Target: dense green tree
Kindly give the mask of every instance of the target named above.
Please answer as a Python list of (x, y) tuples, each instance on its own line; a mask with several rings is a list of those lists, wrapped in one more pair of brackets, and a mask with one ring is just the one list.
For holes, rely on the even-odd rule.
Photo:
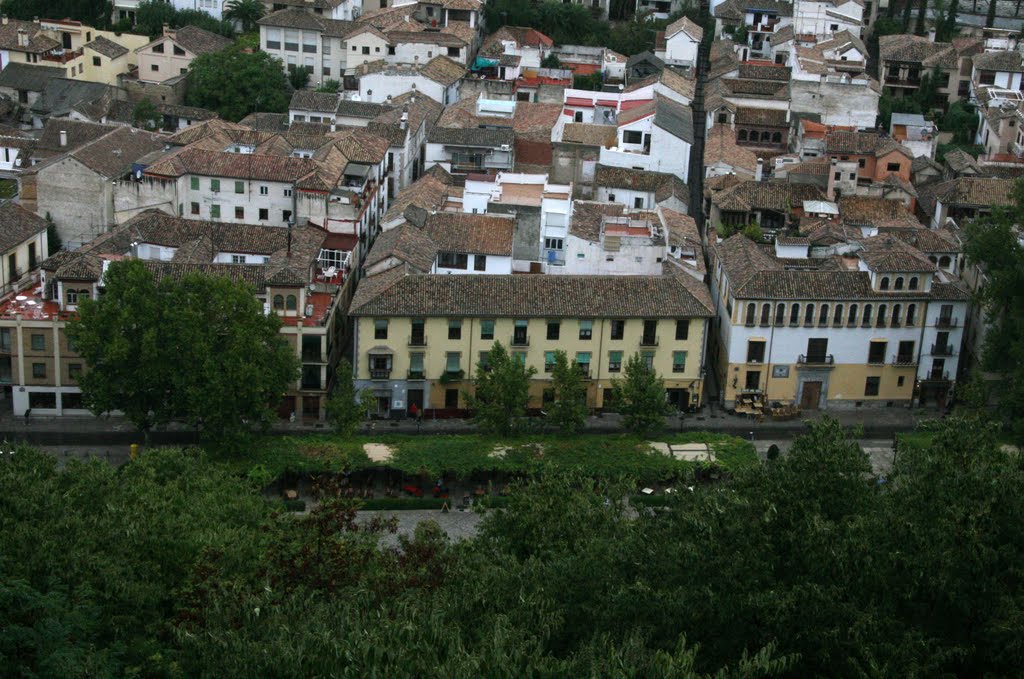
[(627, 359), (623, 372), (623, 378), (613, 382), (612, 397), (618, 411), (622, 413), (625, 427), (635, 433), (646, 434), (664, 427), (666, 415), (670, 414), (671, 409), (667, 402), (664, 382), (637, 352)]
[(341, 82), (334, 79), (328, 79), (321, 84), (317, 89), (318, 92), (329, 93), (337, 93), (341, 88)]
[(500, 342), (496, 342), (488, 353), (487, 364), (478, 363), (472, 393), (466, 391), (465, 396), (470, 409), (474, 411), (474, 421), (485, 431), (503, 435), (515, 433), (522, 425), (529, 400), (529, 386), (531, 378), (536, 372), (535, 368), (526, 366), (522, 360), (510, 354)]
[(224, 18), (231, 21), (236, 21), (240, 23), (242, 28), (242, 32), (247, 33), (254, 31), (257, 27), (257, 21), (265, 15), (265, 4), (260, 0), (229, 0), (225, 5)]
[(1018, 181), (1013, 191), (1014, 205), (1009, 208), (995, 208), (990, 216), (981, 217), (965, 225), (966, 246), (965, 250), (969, 264), (980, 268), (984, 273), (984, 281), (978, 292), (978, 299), (983, 309), (987, 323), (982, 354), (982, 367), (999, 376), (998, 403), (1006, 421), (1012, 423), (1015, 436), (1024, 443), (1024, 420), (1020, 415), (1024, 410), (1024, 304), (1021, 300), (1021, 292), (1024, 288), (1024, 247), (1020, 242), (1019, 225), (1024, 217), (1024, 183)]
[(987, 27), (993, 27), (995, 22), (997, 7), (998, 0), (989, 0), (989, 4), (987, 9), (985, 25)]
[(569, 360), (565, 352), (561, 350), (556, 350), (551, 384), (552, 401), (548, 407), (548, 420), (563, 433), (572, 434), (582, 430), (585, 423), (588, 410), (586, 401), (587, 391), (579, 371)]
[(10, 17), (25, 20), (31, 20), (36, 17), (54, 19), (68, 17), (98, 28), (104, 29), (109, 27), (112, 13), (112, 3), (108, 0), (4, 0), (0, 5), (0, 9)]
[(549, 53), (541, 62), (541, 67), (546, 68), (555, 69), (559, 69), (562, 65), (560, 60), (556, 53)]
[(336, 369), (334, 390), (327, 403), (327, 418), (332, 424), (337, 432), (343, 436), (351, 436), (366, 416), (366, 410), (358, 399), (354, 382), (352, 365), (343, 358)]
[(948, 42), (956, 35), (957, 27), (957, 21), (959, 9), (959, 0), (950, 0), (946, 13), (937, 24), (936, 39), (937, 42)]
[(47, 256), (52, 255), (59, 251), (63, 248), (63, 243), (58, 230), (49, 212), (45, 215), (47, 226)]
[(156, 107), (150, 99), (143, 99), (134, 105), (132, 113), (132, 121), (135, 126), (148, 130), (155, 130), (160, 128), (164, 117), (157, 111)]
[(309, 81), (312, 72), (311, 68), (304, 66), (300, 66), (288, 71), (288, 80), (292, 88), (296, 90), (302, 89), (306, 87)]
[(926, 24), (928, 8), (928, 0), (918, 0), (918, 4), (914, 30), (915, 34), (920, 36), (926, 34)]
[(206, 12), (194, 9), (178, 10), (172, 4), (158, 0), (143, 0), (136, 11), (133, 32), (154, 37), (160, 35), (165, 24), (172, 28), (178, 28), (191, 25), (229, 37), (234, 37), (234, 28), (231, 22), (218, 20)]
[(218, 447), (239, 445), (247, 431), (269, 423), (274, 416), (273, 406), (289, 384), (296, 380), (297, 361), (278, 332), (280, 321), (275, 315), (266, 315), (249, 286), (220, 277), (192, 275), (178, 281), (167, 278), (157, 283), (142, 261), (130, 260), (113, 264), (105, 275), (105, 294), (98, 299), (80, 302), (78, 317), (68, 325), (67, 333), (89, 368), (79, 380), (85, 404), (95, 415), (119, 410), (147, 436), (152, 427), (175, 420), (187, 421)]
[(201, 55), (192, 62), (186, 100), (190, 105), (213, 110), (226, 120), (237, 121), (254, 112), (286, 112), (289, 100), (289, 84), (280, 61), (263, 52), (247, 52), (235, 45), (220, 52)]

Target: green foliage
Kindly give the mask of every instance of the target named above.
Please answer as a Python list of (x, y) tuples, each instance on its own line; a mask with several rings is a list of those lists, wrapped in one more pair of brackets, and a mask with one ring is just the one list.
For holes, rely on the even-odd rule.
[(299, 499), (294, 500), (284, 500), (282, 504), (285, 511), (292, 512), (304, 512), (306, 509), (306, 501)]
[(47, 226), (47, 256), (52, 255), (59, 251), (63, 248), (63, 243), (56, 226), (49, 212), (45, 215)]
[(742, 44), (747, 44), (748, 40), (748, 30), (745, 24), (739, 26), (733, 33), (733, 39), (735, 43)]
[(560, 69), (562, 66), (561, 61), (556, 54), (552, 52), (547, 55), (541, 62), (541, 68)]
[(334, 427), (338, 434), (345, 436), (352, 436), (368, 412), (358, 400), (354, 383), (352, 366), (345, 358), (339, 362), (335, 375), (335, 383), (334, 390), (326, 405), (326, 415), (328, 420)]
[(663, 428), (665, 423), (664, 418), (672, 411), (666, 400), (664, 382), (653, 369), (647, 366), (639, 353), (635, 353), (627, 359), (623, 372), (623, 379), (613, 381), (613, 398), (624, 419), (624, 424), (627, 429), (638, 434), (645, 434)]
[(603, 86), (603, 78), (601, 72), (597, 72), (587, 75), (573, 75), (573, 88), (594, 91), (600, 91)]
[(132, 120), (134, 125), (141, 128), (152, 131), (160, 128), (163, 118), (161, 114), (157, 111), (156, 107), (150, 99), (141, 99), (134, 107), (132, 113)]
[(120, 409), (135, 426), (148, 434), (152, 426), (180, 419), (199, 429), (207, 440), (219, 447), (239, 446), (250, 429), (268, 424), (275, 416), (272, 406), (295, 377), (299, 364), (279, 333), (280, 319), (265, 314), (249, 286), (224, 278), (192, 275), (178, 281), (166, 278), (157, 283), (143, 262), (135, 259), (113, 264), (105, 275), (105, 294), (99, 299), (80, 302), (78, 317), (68, 325), (67, 332), (89, 368), (79, 380), (85, 403), (95, 415)]
[(1024, 212), (1024, 182), (1018, 180), (1013, 191), (1014, 205), (1008, 208), (994, 208), (990, 216), (981, 217), (964, 225), (966, 240), (965, 251), (969, 264), (979, 266), (988, 279), (978, 292), (978, 300), (984, 309), (987, 323), (982, 356), (982, 367), (999, 375), (998, 407), (1006, 422), (1010, 424), (1017, 443), (1024, 442), (1024, 420), (1020, 416), (1024, 403), (1024, 307), (1021, 303), (1020, 292), (1024, 283), (1024, 248), (1021, 244), (1018, 231)]
[(285, 112), (289, 103), (288, 84), (280, 61), (261, 51), (245, 52), (238, 44), (219, 52), (200, 55), (192, 62), (186, 100), (190, 105), (213, 110), (226, 120), (237, 121), (254, 112)]
[(959, 0), (950, 0), (946, 13), (936, 27), (936, 42), (949, 42), (955, 37), (958, 31), (957, 26), (957, 21), (959, 10)]
[(264, 3), (260, 0), (229, 0), (225, 5), (223, 15), (225, 19), (240, 22), (243, 33), (248, 33), (257, 29), (257, 21), (265, 15), (265, 8)]
[(993, 27), (995, 22), (997, 7), (997, 0), (989, 0), (989, 4), (987, 9), (985, 25), (987, 27)]
[(133, 32), (152, 37), (161, 36), (164, 24), (173, 29), (191, 25), (228, 37), (234, 37), (234, 25), (229, 21), (219, 21), (207, 13), (199, 10), (178, 10), (172, 4), (158, 0), (143, 0), (139, 5), (135, 14), (135, 25)]
[(977, 127), (979, 123), (976, 108), (970, 103), (963, 100), (958, 100), (949, 106), (948, 110), (939, 122), (939, 126), (942, 131), (953, 133), (953, 144), (968, 145), (973, 144)]
[(737, 233), (740, 233), (747, 238), (758, 243), (763, 242), (764, 238), (764, 233), (760, 226), (756, 223), (752, 223), (745, 225), (732, 225), (720, 223), (717, 228), (717, 232), (721, 238), (726, 239)]
[(489, 353), (486, 366), (478, 364), (473, 393), (466, 392), (465, 396), (470, 409), (474, 411), (474, 420), (480, 427), (482, 431), (507, 436), (517, 432), (522, 425), (529, 399), (529, 383), (536, 370), (511, 355), (500, 342), (495, 342)]
[(569, 360), (565, 352), (557, 349), (552, 376), (553, 400), (548, 409), (548, 420), (564, 434), (573, 434), (583, 429), (588, 411), (586, 401), (586, 389), (579, 371)]
[(330, 93), (335, 93), (339, 91), (341, 87), (341, 82), (333, 79), (328, 79), (321, 84), (317, 89), (317, 92)]
[(4, 0), (0, 5), (0, 10), (9, 17), (25, 20), (31, 20), (36, 17), (45, 18), (62, 18), (67, 17), (101, 29), (109, 27), (111, 19), (112, 3), (107, 0)]
[(984, 147), (970, 143), (955, 143), (939, 144), (937, 147), (935, 161), (942, 163), (946, 154), (954, 150), (963, 150), (974, 158), (978, 157), (980, 153), (984, 152)]
[[(898, 21), (888, 17), (884, 18), (879, 18), (874, 25), (873, 33), (877, 36), (882, 36), (899, 34), (903, 32), (901, 23)], [(896, 5), (892, 4), (891, 7)]]
[(289, 70), (288, 75), (288, 80), (293, 89), (297, 90), (305, 88), (309, 81), (312, 72), (311, 68), (304, 66), (300, 66)]

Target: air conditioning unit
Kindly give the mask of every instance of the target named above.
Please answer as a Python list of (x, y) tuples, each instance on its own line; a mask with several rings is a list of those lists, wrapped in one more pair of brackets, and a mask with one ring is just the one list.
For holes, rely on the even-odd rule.
[(506, 151), (506, 152), (511, 150), (511, 148), (509, 144), (503, 144), (499, 147), (501, 151)]

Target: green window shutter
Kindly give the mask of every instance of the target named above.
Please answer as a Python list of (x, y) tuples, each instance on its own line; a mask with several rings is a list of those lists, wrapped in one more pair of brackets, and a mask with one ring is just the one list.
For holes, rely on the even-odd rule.
[(235, 181), (235, 193), (240, 194), (244, 193), (244, 182), (242, 181)]
[(591, 360), (591, 352), (577, 352), (576, 357), (576, 364), (589, 364)]
[(216, 192), (220, 191), (220, 179), (211, 179), (210, 185), (211, 191)]
[(211, 218), (220, 218), (220, 206), (216, 204), (210, 206), (210, 214)]
[(191, 189), (194, 190), (199, 190), (199, 178), (195, 176), (191, 176)]
[(452, 372), (457, 372), (460, 368), (460, 353), (448, 353), (446, 359), (446, 367), (447, 371)]
[(685, 371), (687, 352), (685, 351), (673, 351), (673, 372), (681, 372)]

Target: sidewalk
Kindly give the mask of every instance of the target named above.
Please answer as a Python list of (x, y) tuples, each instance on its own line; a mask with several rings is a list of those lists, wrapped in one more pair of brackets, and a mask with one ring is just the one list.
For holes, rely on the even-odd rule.
[[(941, 418), (941, 411), (934, 409), (879, 408), (808, 412), (799, 419), (783, 422), (768, 421), (760, 422), (742, 416), (730, 415), (716, 408), (705, 407), (698, 413), (666, 417), (666, 432), (704, 431), (726, 433), (752, 439), (779, 438), (788, 439), (805, 431), (807, 422), (829, 416), (834, 417), (847, 427), (862, 427), (864, 438), (887, 439), (900, 432), (912, 431), (919, 420)], [(142, 442), (142, 436), (124, 418), (58, 417), (31, 416), (28, 421), (8, 414), (0, 417), (0, 440), (14, 441), (19, 440), (42, 445), (108, 444)], [(453, 419), (424, 419), (420, 424), (410, 419), (398, 420), (375, 420), (362, 424), (360, 434), (467, 434), (477, 432), (475, 427), (469, 420)], [(187, 444), (197, 442), (196, 431), (183, 425), (173, 425), (150, 434), (154, 444)], [(271, 428), (271, 435), (295, 435), (331, 432), (328, 423), (281, 422)], [(587, 433), (620, 433), (624, 431), (621, 416), (614, 414), (588, 417), (585, 427)], [(538, 431), (555, 431), (536, 419)]]

